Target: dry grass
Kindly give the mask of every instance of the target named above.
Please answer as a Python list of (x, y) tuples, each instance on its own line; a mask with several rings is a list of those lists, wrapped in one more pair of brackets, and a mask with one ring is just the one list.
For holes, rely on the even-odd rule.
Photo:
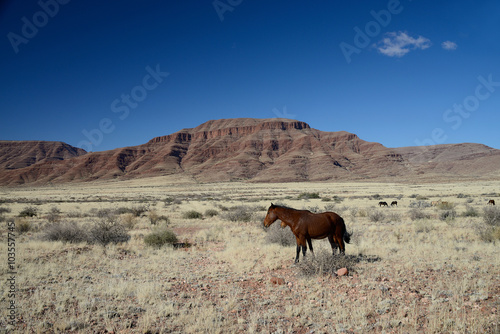
[[(22, 223), (32, 226), (16, 239), (17, 287), (16, 300), (18, 321), (12, 329), (18, 332), (110, 332), (143, 333), (150, 332), (217, 333), (306, 332), (389, 333), (495, 333), (499, 331), (500, 285), (500, 250), (494, 234), (488, 239), (481, 235), (492, 228), (484, 219), (497, 220), (496, 212), (484, 211), (487, 200), (498, 190), (500, 182), (414, 185), (359, 183), (333, 184), (253, 184), (235, 183), (213, 184), (173, 183), (170, 179), (149, 181), (116, 182), (33, 189), (0, 189), (4, 201), (2, 215), (5, 221), (13, 221), (27, 207), (35, 207), (40, 215), (22, 218)], [(316, 257), (308, 257), (294, 266), (295, 246), (270, 242), (267, 233), (261, 226), (265, 211), (271, 202), (284, 202), (291, 207), (340, 210), (352, 235), (352, 242), (346, 246), (346, 257), (332, 259), (328, 240), (313, 241)], [(116, 214), (115, 220), (126, 226), (131, 238), (126, 243), (102, 245), (45, 241), (42, 237), (52, 225), (45, 213), (55, 213), (59, 220), (90, 229), (97, 216), (109, 212)], [(191, 248), (147, 247), (143, 238), (159, 228), (152, 218), (168, 217), (169, 225), (181, 242), (193, 243)], [(8, 292), (2, 289), (0, 328), (6, 328)], [(416, 199), (420, 202), (443, 201), (451, 203), (449, 207), (410, 206)], [(1, 262), (6, 264), (7, 232), (4, 227), (1, 234)], [(215, 212), (221, 213), (194, 219), (183, 215), (187, 212)], [(342, 266), (347, 266), (351, 273), (346, 277), (335, 277), (332, 273)], [(390, 201), (398, 199), (398, 207), (378, 208), (378, 201)], [(1, 265), (0, 278), (4, 282), (9, 276), (6, 266)], [(244, 219), (229, 219), (228, 212), (240, 218), (241, 212), (252, 213)], [(284, 278), (284, 286), (271, 283), (272, 277)], [(342, 204), (324, 201), (323, 198), (343, 198)], [(275, 233), (291, 233), (289, 228), (281, 230), (277, 221)], [(457, 213), (451, 216), (443, 213), (451, 210)], [(305, 193), (319, 196), (300, 196)]]

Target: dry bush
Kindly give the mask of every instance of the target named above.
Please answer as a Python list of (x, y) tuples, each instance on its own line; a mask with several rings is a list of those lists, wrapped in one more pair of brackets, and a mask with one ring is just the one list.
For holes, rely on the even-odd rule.
[(385, 214), (382, 212), (378, 210), (374, 210), (369, 213), (369, 217), (370, 221), (375, 222), (383, 222), (386, 218)]
[(183, 213), (183, 218), (188, 219), (201, 219), (203, 218), (203, 214), (199, 212), (194, 210), (191, 210)]
[(465, 211), (460, 215), (463, 217), (477, 217), (479, 216), (479, 212), (473, 207), (468, 205), (466, 205), (466, 211)]
[(89, 240), (86, 231), (79, 225), (75, 222), (57, 222), (51, 224), (46, 227), (42, 237), (43, 240), (52, 241), (61, 241), (65, 243), (78, 243), (83, 242)]
[(25, 207), (19, 214), (19, 217), (32, 217), (37, 216), (38, 212), (38, 209), (32, 206), (27, 206), (29, 207)]
[(148, 213), (148, 217), (151, 223), (151, 224), (155, 225), (162, 220), (167, 224), (170, 222), (169, 218), (163, 215), (159, 215), (156, 211), (157, 210), (150, 210)]
[(294, 235), (289, 228), (283, 228), (276, 222), (266, 229), (265, 243), (273, 243), (278, 244), (282, 246), (291, 246), (296, 245), (296, 239)]
[(436, 207), (437, 208), (441, 210), (452, 210), (454, 207), (455, 206), (454, 203), (448, 202), (441, 202), (437, 204)]
[(439, 219), (443, 221), (450, 221), (456, 218), (457, 214), (455, 210), (451, 209), (453, 210), (446, 210), (442, 211), (439, 215)]
[(500, 208), (494, 207), (488, 207), (483, 209), (483, 217), (484, 223), (488, 224), (487, 225), (499, 227), (500, 225)]
[(152, 247), (159, 248), (167, 244), (173, 245), (179, 241), (176, 235), (173, 231), (169, 229), (164, 225), (163, 227), (156, 229), (151, 233), (145, 236), (144, 239), (145, 244)]
[(59, 221), (60, 219), (61, 212), (57, 207), (53, 206), (48, 213), (47, 218), (48, 221), (52, 223), (55, 222)]
[(500, 240), (500, 208), (492, 207), (488, 207), (483, 209), (483, 220), (484, 224), (481, 225), (477, 228), (480, 239), (486, 242), (495, 242)]
[(33, 225), (28, 219), (24, 218), (16, 218), (15, 221), (15, 226), (16, 230), (19, 234), (23, 234), (29, 232), (33, 230)]
[(320, 249), (313, 255), (309, 252), (301, 260), (297, 265), (300, 273), (305, 276), (334, 275), (339, 268), (347, 268), (349, 272), (353, 272), (358, 261), (357, 256), (347, 255), (332, 255), (332, 252), (325, 249)]
[(135, 226), (137, 222), (137, 218), (134, 214), (130, 213), (128, 213), (120, 216), (121, 222), (128, 230), (132, 230)]
[(427, 213), (419, 207), (415, 208), (413, 208), (413, 209), (409, 211), (409, 216), (411, 220), (428, 219), (430, 218), (430, 214)]
[(219, 214), (217, 210), (213, 209), (209, 209), (207, 210), (206, 210), (204, 215), (207, 217), (213, 217), (218, 215)]
[(224, 212), (221, 216), (223, 219), (228, 220), (234, 222), (250, 222), (253, 216), (253, 209), (247, 206), (236, 206), (229, 208), (228, 211)]
[(115, 219), (100, 219), (102, 220), (95, 221), (88, 234), (88, 243), (94, 243), (99, 244), (105, 246), (110, 243), (118, 243), (127, 242), (130, 238), (126, 230), (126, 228)]

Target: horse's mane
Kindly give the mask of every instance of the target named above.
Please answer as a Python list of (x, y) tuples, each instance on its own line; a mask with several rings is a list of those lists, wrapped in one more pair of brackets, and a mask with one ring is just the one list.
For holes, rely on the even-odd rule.
[(273, 206), (277, 207), (290, 210), (299, 211), (305, 211), (303, 210), (296, 209), (285, 205), (276, 205), (276, 204)]

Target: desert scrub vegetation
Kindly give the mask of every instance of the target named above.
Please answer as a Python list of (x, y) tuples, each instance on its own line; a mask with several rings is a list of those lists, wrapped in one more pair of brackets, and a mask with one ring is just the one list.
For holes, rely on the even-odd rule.
[(207, 209), (204, 214), (207, 217), (213, 217), (218, 215), (219, 214), (217, 210), (213, 209)]
[(277, 244), (281, 246), (291, 246), (296, 245), (296, 239), (294, 235), (288, 227), (282, 228), (278, 221), (273, 224), (267, 228), (263, 227), (266, 232), (265, 239), (265, 243), (272, 243)]
[(500, 208), (496, 207), (488, 207), (483, 209), (483, 222), (485, 223), (478, 227), (478, 231), (480, 238), (484, 241), (489, 242), (493, 242), (495, 243), (500, 240)]
[(430, 214), (426, 212), (422, 209), (420, 207), (416, 207), (412, 209), (408, 212), (408, 213), (411, 220), (428, 219), (430, 218)]
[(82, 225), (74, 221), (65, 221), (52, 223), (45, 227), (42, 236), (42, 240), (53, 241), (60, 241), (64, 243), (77, 243), (86, 242), (90, 244), (98, 244), (105, 246), (111, 243), (120, 243), (127, 242), (130, 238), (125, 226), (120, 223), (114, 218), (108, 219), (95, 220), (87, 231)]
[(248, 206), (241, 205), (239, 206), (235, 206), (231, 207), (226, 211), (221, 214), (221, 218), (233, 222), (249, 222), (252, 220), (254, 209)]
[(185, 219), (201, 219), (203, 218), (203, 214), (195, 210), (191, 210), (183, 213), (182, 217)]
[(27, 206), (29, 207), (26, 207), (20, 212), (18, 216), (21, 217), (33, 217), (37, 216), (38, 212), (38, 210), (36, 207), (32, 206)]
[(319, 199), (321, 198), (319, 192), (303, 192), (297, 196), (299, 200), (308, 199)]
[(337, 254), (332, 256), (332, 251), (322, 248), (316, 251), (313, 256), (309, 251), (305, 257), (301, 258), (301, 260), (297, 265), (299, 271), (302, 275), (307, 277), (314, 276), (330, 275), (334, 276), (337, 271), (342, 268), (347, 268), (349, 272), (355, 271), (357, 260), (358, 257), (353, 255), (341, 255)]
[(150, 234), (149, 234), (144, 237), (144, 243), (148, 246), (156, 248), (160, 248), (165, 245), (173, 245), (179, 241), (175, 233), (170, 229), (168, 229), (166, 225), (154, 229)]
[(386, 216), (382, 211), (378, 210), (374, 210), (370, 212), (368, 216), (371, 222), (376, 222), (374, 223), (380, 222), (384, 222), (386, 218)]
[(151, 224), (155, 225), (159, 223), (160, 221), (164, 221), (165, 224), (171, 223), (168, 217), (164, 215), (159, 215), (156, 210), (149, 210), (147, 216), (149, 220), (150, 220)]

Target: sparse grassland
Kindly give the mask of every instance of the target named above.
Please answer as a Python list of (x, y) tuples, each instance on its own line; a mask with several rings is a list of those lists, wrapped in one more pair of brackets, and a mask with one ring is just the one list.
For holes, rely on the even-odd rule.
[[(500, 329), (500, 208), (485, 205), (489, 199), (499, 197), (500, 182), (413, 185), (368, 183), (202, 184), (174, 182), (170, 179), (81, 184), (35, 188), (1, 188), (0, 280), (6, 281), (10, 275), (7, 266), (7, 223), (16, 223), (16, 325), (7, 324), (8, 291), (1, 290), (0, 328), (21, 332), (95, 333), (99, 332), (146, 333), (180, 332), (185, 333), (324, 333), (498, 333)], [(266, 230), (261, 225), (270, 202), (313, 211), (332, 210), (342, 215), (352, 236), (344, 257), (332, 258), (328, 240), (313, 240), (316, 257), (310, 254), (297, 265), (293, 264), (295, 253), (294, 238), (289, 228), (281, 228), (279, 220)], [(398, 200), (398, 206), (380, 208), (377, 202)], [(348, 267), (348, 276), (336, 277), (335, 273), (341, 267)], [(431, 207), (432, 201), (442, 203)]]

